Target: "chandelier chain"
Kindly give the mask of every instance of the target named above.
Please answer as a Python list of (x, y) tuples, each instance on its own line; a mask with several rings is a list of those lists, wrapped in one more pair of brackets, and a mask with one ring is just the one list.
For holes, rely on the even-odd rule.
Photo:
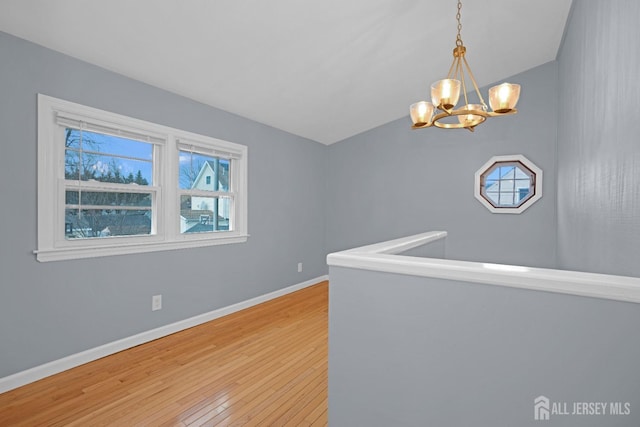
[(462, 7), (461, 0), (458, 0), (457, 5), (457, 10), (456, 19), (458, 24), (457, 27), (457, 31), (456, 46), (463, 46), (463, 43), (461, 37), (461, 31), (462, 27), (461, 20), (461, 9)]

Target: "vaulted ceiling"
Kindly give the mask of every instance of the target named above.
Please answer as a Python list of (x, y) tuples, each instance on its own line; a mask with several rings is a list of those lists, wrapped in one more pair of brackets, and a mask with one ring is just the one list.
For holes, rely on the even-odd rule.
[[(429, 84), (446, 76), (456, 41), (456, 0), (216, 0), (1, 0), (0, 5), (0, 30), (149, 84), (324, 144), (329, 144), (408, 115), (408, 106), (415, 101), (429, 98)], [(480, 86), (496, 82), (556, 58), (572, 0), (464, 0), (462, 8), (462, 38), (467, 48), (467, 58)]]

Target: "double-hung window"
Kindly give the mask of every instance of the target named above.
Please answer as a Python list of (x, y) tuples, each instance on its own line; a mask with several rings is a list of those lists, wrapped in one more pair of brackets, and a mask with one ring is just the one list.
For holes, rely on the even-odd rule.
[(91, 257), (244, 242), (247, 238), (247, 148), (241, 145), (107, 112), (39, 94), (38, 101), (38, 239), (37, 260), (45, 261)]
[(155, 148), (150, 136), (131, 136), (127, 138), (113, 135), (119, 133), (114, 129), (99, 129), (82, 121), (58, 116), (56, 122), (64, 130), (64, 178), (61, 182), (64, 192), (64, 240), (90, 239), (113, 236), (146, 236), (156, 234), (157, 211), (160, 189), (154, 176), (154, 154)]
[(235, 157), (232, 153), (228, 153), (198, 145), (194, 142), (186, 140), (178, 140), (180, 164), (179, 179), (180, 221), (180, 234), (211, 232), (222, 232), (233, 229), (233, 223), (236, 192), (232, 191), (234, 182), (238, 177), (234, 176), (235, 168), (231, 168)]

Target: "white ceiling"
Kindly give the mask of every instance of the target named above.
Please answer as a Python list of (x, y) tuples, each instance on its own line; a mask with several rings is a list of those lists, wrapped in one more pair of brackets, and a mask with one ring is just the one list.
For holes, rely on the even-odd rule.
[[(415, 101), (428, 98), (429, 84), (447, 75), (456, 34), (456, 0), (123, 0), (1, 0), (0, 5), (0, 30), (152, 85), (324, 144), (329, 144), (408, 115), (408, 106)], [(462, 11), (462, 38), (467, 48), (467, 58), (481, 87), (555, 59), (572, 0), (464, 0)]]

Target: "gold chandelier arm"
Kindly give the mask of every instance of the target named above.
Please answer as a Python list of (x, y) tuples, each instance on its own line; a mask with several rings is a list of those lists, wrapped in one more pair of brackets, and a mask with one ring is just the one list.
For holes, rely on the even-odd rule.
[(471, 79), (473, 86), (482, 104), (485, 108), (488, 108), (485, 101), (484, 100), (478, 87), (473, 74), (465, 57), (463, 55), (463, 59), (468, 71), (470, 79)]
[(455, 78), (455, 74), (452, 74), (453, 71), (455, 66), (456, 71), (459, 65), (459, 58), (454, 57), (454, 59), (447, 74), (447, 78), (450, 79)]
[[(459, 70), (461, 85), (462, 83), (462, 87), (465, 103), (465, 105), (469, 104), (467, 96), (467, 92), (465, 79), (464, 68), (460, 61), (458, 57), (458, 62), (460, 65), (460, 70)], [(464, 56), (461, 57), (464, 58)]]

